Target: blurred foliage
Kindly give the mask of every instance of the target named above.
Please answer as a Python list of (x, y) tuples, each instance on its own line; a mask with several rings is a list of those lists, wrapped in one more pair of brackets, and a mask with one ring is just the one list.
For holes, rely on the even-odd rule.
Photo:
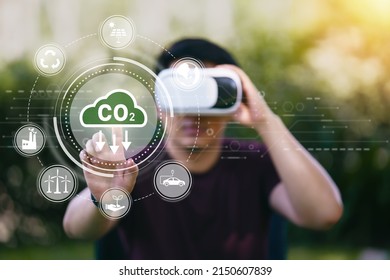
[[(37, 176), (42, 167), (37, 157), (25, 158), (16, 153), (13, 147), (13, 136), (16, 131), (26, 120), (26, 104), (32, 86), (36, 77), (36, 73), (27, 59), (10, 64), (7, 69), (1, 72), (0, 117), (2, 137), (1, 141), (0, 180), (0, 242), (8, 247), (14, 248), (23, 245), (53, 245), (64, 237), (61, 227), (65, 206), (48, 202), (39, 195), (36, 184)], [(53, 158), (45, 148), (41, 157), (47, 159)], [(42, 122), (36, 122), (42, 126)]]
[[(243, 24), (240, 34), (251, 34), (239, 38), (238, 42), (232, 42), (232, 47), (242, 66), (260, 90), (264, 91), (267, 102), (282, 119), (296, 137), (319, 161), (328, 171), (341, 190), (345, 208), (342, 221), (330, 231), (318, 232), (301, 229), (291, 226), (289, 231), (291, 244), (312, 244), (329, 243), (356, 246), (372, 246), (389, 248), (390, 222), (386, 215), (390, 210), (390, 156), (389, 149), (390, 121), (388, 110), (390, 103), (390, 83), (387, 75), (390, 71), (390, 37), (386, 35), (390, 22), (386, 12), (390, 11), (390, 3), (381, 0), (352, 2), (331, 0), (333, 1), (294, 1), (298, 13), (305, 9), (305, 4), (312, 8), (310, 12), (313, 18), (305, 28), (292, 21), (293, 15), (286, 20), (278, 18), (272, 22), (276, 25), (271, 27), (264, 25), (260, 18), (258, 23)], [(238, 22), (247, 15), (244, 9)], [(285, 26), (285, 21), (289, 21), (289, 26)], [(322, 123), (320, 119), (329, 120)]]
[[(238, 59), (241, 65), (261, 91), (265, 92), (265, 97), (270, 106), (282, 119), (296, 137), (319, 161), (328, 171), (341, 190), (344, 203), (344, 215), (340, 223), (330, 231), (318, 232), (301, 229), (291, 226), (289, 230), (291, 244), (324, 244), (356, 246), (390, 247), (390, 219), (386, 218), (390, 210), (390, 160), (389, 146), (390, 120), (388, 112), (390, 100), (390, 83), (387, 75), (390, 71), (390, 37), (387, 30), (390, 25), (389, 16), (383, 16), (380, 7), (381, 0), (370, 1), (360, 0), (360, 5), (351, 1), (311, 1), (301, 0), (302, 6), (294, 7), (299, 14), (307, 3), (322, 11), (311, 11), (314, 15), (307, 20), (307, 24), (285, 24), (282, 19), (274, 19), (274, 24), (264, 24), (262, 16), (255, 22), (246, 20), (248, 10), (237, 4), (236, 17), (238, 35), (226, 45)], [(36, 77), (36, 73), (27, 58), (10, 64), (0, 72), (0, 119), (2, 136), (1, 142), (0, 179), (0, 243), (11, 248), (23, 245), (53, 245), (66, 239), (62, 229), (62, 218), (66, 205), (47, 202), (38, 195), (35, 182), (41, 166), (36, 158), (24, 158), (18, 155), (12, 147), (13, 134), (21, 124), (13, 108), (24, 106), (30, 91)], [(239, 137), (256, 137), (252, 130), (236, 130), (232, 126), (227, 133)], [(56, 161), (51, 152), (45, 149), (42, 158), (48, 163)], [(357, 254), (353, 252), (345, 258), (354, 258)]]
[(94, 248), (93, 243), (89, 242), (71, 241), (63, 241), (63, 242), (50, 245), (51, 246), (34, 245), (30, 245), (21, 247), (16, 250), (13, 248), (2, 248), (0, 251), (0, 260), (21, 260), (19, 259), (28, 260), (89, 260), (94, 259)]

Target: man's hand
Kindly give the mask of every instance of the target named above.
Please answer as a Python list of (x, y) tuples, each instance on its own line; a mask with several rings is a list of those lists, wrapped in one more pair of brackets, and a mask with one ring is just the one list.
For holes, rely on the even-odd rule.
[(226, 68), (232, 70), (237, 73), (240, 78), (242, 85), (243, 93), (245, 102), (241, 103), (237, 111), (234, 115), (234, 120), (239, 122), (240, 124), (252, 127), (257, 130), (262, 126), (267, 123), (268, 119), (275, 117), (274, 113), (272, 111), (267, 104), (263, 97), (252, 82), (245, 72), (239, 68), (233, 65), (221, 65), (216, 67)]
[[(98, 201), (105, 190), (114, 187), (120, 187), (131, 193), (134, 187), (138, 173), (138, 168), (132, 159), (126, 160), (124, 150), (121, 146), (115, 153), (110, 148), (104, 135), (99, 135), (99, 133), (95, 133), (92, 138), (87, 142), (86, 147), (87, 148), (80, 153), (80, 159), (87, 168), (101, 173), (112, 174), (114, 177), (105, 177), (92, 173), (85, 169), (84, 170), (84, 175), (88, 186), (91, 192)], [(113, 128), (112, 133), (116, 138), (116, 143), (119, 144), (122, 142), (122, 128)], [(101, 149), (98, 145), (99, 139), (106, 143)]]

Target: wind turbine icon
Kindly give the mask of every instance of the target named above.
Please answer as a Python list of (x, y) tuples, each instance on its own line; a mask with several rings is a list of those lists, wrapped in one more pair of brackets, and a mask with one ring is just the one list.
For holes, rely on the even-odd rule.
[(74, 195), (77, 189), (77, 178), (72, 171), (72, 170), (65, 166), (59, 165), (53, 165), (44, 169), (39, 176), (38, 182), (39, 186), (39, 190), (43, 197), (50, 201), (55, 202), (62, 202), (67, 200)]
[(48, 188), (47, 193), (52, 193), (51, 190), (51, 183), (55, 183), (54, 182), (51, 177), (49, 173), (48, 178), (48, 179), (44, 181), (44, 183), (48, 183)]
[(68, 193), (68, 188), (67, 190), (68, 184), (69, 183), (71, 183), (71, 181), (67, 179), (67, 175), (65, 175), (63, 181), (62, 179), (61, 183), (64, 183), (64, 192), (62, 193)]
[(56, 179), (56, 189), (54, 193), (55, 194), (61, 194), (61, 192), (59, 190), (59, 179), (64, 179), (64, 177), (60, 176), (59, 175), (59, 170), (57, 167), (56, 171), (57, 175), (53, 176), (52, 179)]

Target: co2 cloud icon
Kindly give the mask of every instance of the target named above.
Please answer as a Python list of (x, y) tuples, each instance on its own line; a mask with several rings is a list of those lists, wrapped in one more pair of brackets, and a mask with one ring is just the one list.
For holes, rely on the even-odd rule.
[(87, 127), (144, 127), (147, 122), (147, 115), (144, 109), (140, 106), (138, 106), (135, 97), (129, 92), (123, 89), (116, 89), (111, 91), (104, 96), (99, 98), (92, 104), (86, 106), (81, 110), (80, 117), (80, 122), (82, 126)]

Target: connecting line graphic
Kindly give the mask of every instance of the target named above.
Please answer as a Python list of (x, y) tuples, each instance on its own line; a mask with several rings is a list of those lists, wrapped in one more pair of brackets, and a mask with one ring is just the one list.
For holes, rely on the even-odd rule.
[(330, 134), (334, 134), (336, 132), (333, 130), (329, 130), (325, 131), (291, 131), (292, 133), (299, 134), (322, 134), (326, 133)]
[(284, 114), (280, 116), (284, 117), (325, 117), (325, 115), (323, 114)]
[[(388, 144), (389, 142), (389, 140), (368, 140), (370, 141), (364, 140), (332, 140), (328, 141), (325, 142), (329, 143), (384, 143)], [(304, 143), (321, 143), (325, 141), (318, 140), (314, 140), (304, 141), (304, 140), (299, 142)]]
[(341, 120), (325, 119), (322, 119), (318, 120), (298, 120), (294, 121), (294, 122), (288, 129), (291, 131), (292, 128), (297, 124), (301, 122), (324, 122), (328, 123), (339, 122), (371, 122), (371, 120), (370, 119), (356, 120)]
[(36, 85), (40, 77), (40, 75), (38, 75), (34, 82), (32, 89), (31, 89), (28, 101), (27, 112), (27, 122), (31, 121), (30, 120), (29, 117), (30, 111), (30, 107), (32, 96), (33, 93)]
[[(325, 133), (334, 134), (335, 132), (334, 130), (326, 131), (292, 131), (292, 128), (296, 126), (299, 122), (324, 122), (328, 123), (339, 122), (371, 122), (371, 119), (357, 120), (343, 120), (323, 119), (318, 120), (297, 120), (289, 126), (288, 130), (293, 133), (308, 134), (312, 133), (313, 134), (321, 134)], [(267, 154), (273, 149), (280, 144), (283, 144), (280, 141), (275, 142), (270, 146), (268, 146), (265, 152), (260, 156), (263, 157)], [(348, 126), (328, 126), (325, 128), (348, 128)], [(319, 115), (298, 115), (301, 116), (324, 117), (324, 113)], [(324, 141), (299, 141), (301, 143), (322, 142)], [(284, 116), (293, 117), (298, 116), (295, 114), (285, 114)], [(283, 133), (276, 131), (270, 131), (266, 133)], [(287, 135), (287, 132), (281, 135), (280, 139)], [(388, 141), (380, 141), (377, 143), (388, 143)], [(348, 143), (348, 141), (338, 141), (341, 143)], [(296, 151), (302, 151), (302, 148), (297, 148)], [(356, 141), (356, 143), (361, 143), (364, 141)], [(238, 122), (231, 122), (232, 124), (236, 124)], [(326, 141), (329, 142), (336, 142), (334, 141)], [(370, 142), (376, 142), (374, 141), (367, 141)], [(219, 131), (215, 133), (217, 135)]]
[(153, 192), (149, 194), (141, 197), (139, 198), (133, 199), (134, 202), (136, 202), (147, 198), (155, 194), (153, 193), (155, 192)]
[(156, 45), (168, 53), (172, 58), (176, 59), (176, 57), (168, 50), (163, 46), (159, 44), (151, 39), (138, 34), (136, 36), (143, 39), (148, 41)]
[(67, 48), (81, 40), (85, 39), (90, 37), (97, 36), (97, 33), (93, 33), (88, 35), (87, 35), (77, 39), (71, 42), (66, 45), (65, 44), (65, 48)]
[[(371, 122), (371, 120), (369, 119), (357, 120), (340, 120), (326, 119), (323, 119), (319, 120), (296, 120), (288, 129), (289, 131), (300, 122), (324, 122), (328, 123), (339, 122)], [(327, 141), (327, 143), (389, 143), (389, 140), (382, 140), (362, 141), (357, 140), (355, 141), (345, 141), (341, 140), (343, 141)], [(277, 141), (267, 148), (267, 150), (260, 156), (263, 157), (271, 151), (277, 145), (282, 143), (279, 141)], [(298, 141), (301, 143), (322, 143), (323, 141), (314, 140), (312, 141)], [(286, 136), (287, 132), (280, 136), (281, 140), (284, 136)], [(274, 132), (270, 131), (269, 133), (276, 133), (278, 132)], [(301, 149), (295, 149), (299, 151)]]
[(306, 97), (306, 100), (314, 101), (313, 100), (317, 101), (321, 100), (321, 97)]
[(323, 128), (325, 129), (326, 128), (336, 128), (345, 129), (349, 128), (347, 125), (343, 126), (342, 125), (338, 126), (337, 125), (333, 126), (325, 126), (324, 124)]
[(37, 158), (42, 167), (44, 167), (44, 165), (38, 155)]
[(225, 160), (223, 159), (233, 160), (244, 159), (244, 160), (248, 158), (244, 156), (244, 157), (235, 156), (231, 156), (225, 157), (221, 156), (220, 159)]
[[(196, 161), (201, 155), (201, 154), (205, 153), (203, 152), (209, 148), (209, 146), (207, 143), (204, 148), (199, 152), (197, 152), (197, 154), (196, 158), (194, 158), (192, 159)], [(189, 157), (187, 160), (187, 163), (190, 159)]]
[(313, 109), (316, 110), (340, 110), (340, 106), (314, 106)]
[[(155, 194), (154, 192), (153, 192), (149, 194), (138, 198), (133, 199), (133, 203), (134, 202), (140, 201), (149, 197)], [(76, 197), (80, 197), (82, 199), (86, 201), (90, 201), (92, 200), (90, 196), (88, 197), (82, 196), (84, 195), (76, 194)], [(94, 201), (97, 202), (99, 201)]]
[(197, 111), (198, 123), (197, 128), (196, 135), (193, 146), (192, 147), (191, 151), (187, 158), (186, 162), (190, 162), (189, 161), (192, 155), (194, 150), (195, 150), (199, 134), (200, 122), (200, 118), (199, 101), (197, 96), (196, 100), (197, 102), (198, 113)]

